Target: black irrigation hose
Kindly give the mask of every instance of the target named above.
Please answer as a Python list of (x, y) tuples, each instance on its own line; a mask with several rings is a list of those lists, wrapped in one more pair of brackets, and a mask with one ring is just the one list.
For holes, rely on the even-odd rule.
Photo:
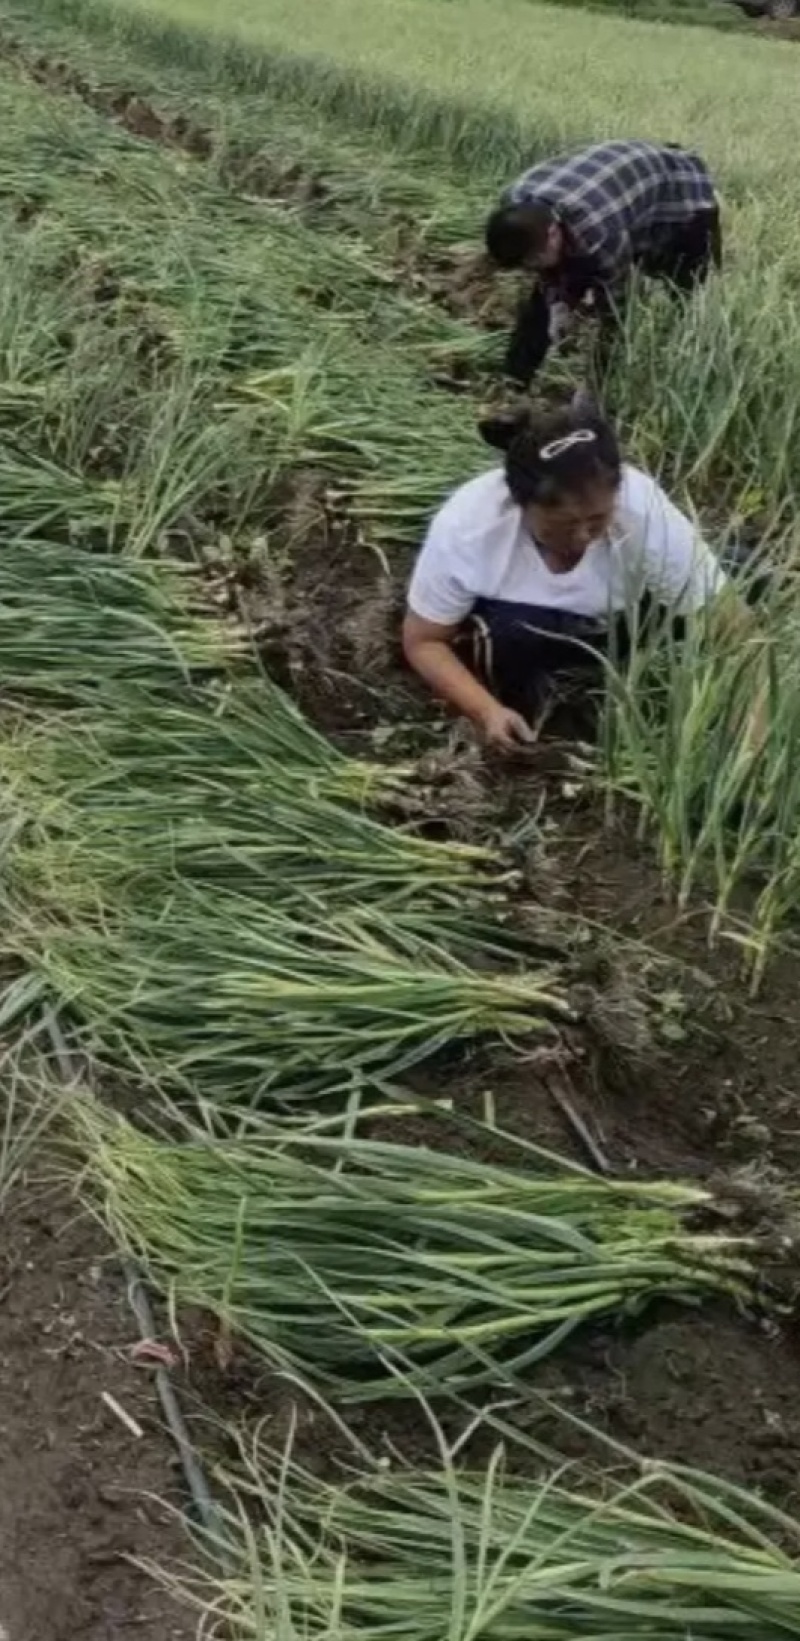
[[(162, 1364), (156, 1364), (154, 1378), (166, 1424), (178, 1450), (187, 1484), (199, 1518), (220, 1553), (222, 1548), (222, 1535), (219, 1515), (191, 1439), (168, 1368)], [(121, 1261), (127, 1284), (127, 1298), (138, 1324), (142, 1340), (154, 1339), (155, 1324), (148, 1294), (140, 1271), (132, 1259), (126, 1256)]]
[[(187, 1486), (199, 1520), (221, 1562), (227, 1561), (224, 1546), (224, 1535), (220, 1517), (192, 1442), (168, 1368), (161, 1363), (155, 1366), (154, 1379), (165, 1422), (178, 1451)], [(151, 1305), (141, 1272), (133, 1259), (123, 1255), (121, 1262), (127, 1285), (127, 1298), (136, 1320), (142, 1341), (155, 1338), (156, 1329)], [(54, 1011), (49, 1008), (41, 1023), (49, 1037), (62, 1080), (67, 1087), (80, 1081), (81, 1071), (66, 1043)]]

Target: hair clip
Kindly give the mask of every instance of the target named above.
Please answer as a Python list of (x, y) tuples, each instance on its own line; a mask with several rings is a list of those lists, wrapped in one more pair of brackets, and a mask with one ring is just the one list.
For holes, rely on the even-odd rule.
[(591, 428), (577, 429), (570, 433), (554, 440), (541, 447), (539, 454), (540, 459), (546, 461), (552, 460), (576, 445), (595, 442), (597, 435)]

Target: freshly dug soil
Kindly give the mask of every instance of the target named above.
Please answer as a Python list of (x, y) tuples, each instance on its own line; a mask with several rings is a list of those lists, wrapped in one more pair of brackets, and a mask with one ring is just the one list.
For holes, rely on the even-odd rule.
[[(169, 1566), (187, 1560), (188, 1542), (176, 1518), (154, 1501), (183, 1506), (182, 1482), (173, 1447), (162, 1428), (149, 1370), (134, 1366), (126, 1354), (139, 1337), (120, 1276), (102, 1234), (65, 1196), (28, 1185), (9, 1206), (0, 1224), (0, 1635), (7, 1641), (190, 1641), (197, 1619), (175, 1603), (129, 1558), (142, 1558)], [(101, 1398), (107, 1391), (143, 1432), (137, 1438)]]
[[(795, 1328), (785, 1332), (765, 1321), (748, 1323), (723, 1307), (696, 1310), (668, 1306), (634, 1330), (594, 1334), (546, 1366), (538, 1386), (590, 1420), (596, 1427), (627, 1447), (720, 1475), (758, 1492), (800, 1517), (800, 1345)], [(557, 1423), (550, 1427), (554, 1440), (560, 1430)]]

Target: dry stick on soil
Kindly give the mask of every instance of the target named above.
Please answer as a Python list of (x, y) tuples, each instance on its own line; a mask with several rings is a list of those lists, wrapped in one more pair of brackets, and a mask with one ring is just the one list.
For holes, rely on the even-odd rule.
[(566, 1092), (562, 1076), (556, 1071), (546, 1071), (541, 1079), (553, 1099), (564, 1116), (598, 1172), (606, 1176), (612, 1176), (613, 1170), (609, 1158), (591, 1132), (587, 1124), (574, 1107)]

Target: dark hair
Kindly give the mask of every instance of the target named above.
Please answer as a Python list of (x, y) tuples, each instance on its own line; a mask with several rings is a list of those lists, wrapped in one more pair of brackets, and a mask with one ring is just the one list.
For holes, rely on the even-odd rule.
[(503, 269), (513, 269), (521, 266), (528, 256), (539, 253), (545, 249), (549, 231), (557, 219), (554, 210), (547, 204), (534, 202), (520, 205), (503, 204), (488, 217), (485, 233), (487, 251), (494, 262)]
[(505, 474), (512, 501), (522, 508), (534, 503), (545, 507), (556, 505), (569, 496), (581, 495), (597, 484), (616, 489), (621, 479), (622, 461), (615, 433), (599, 412), (565, 407), (539, 416), (527, 408), (489, 418), (479, 424), (483, 441), (505, 452)]

